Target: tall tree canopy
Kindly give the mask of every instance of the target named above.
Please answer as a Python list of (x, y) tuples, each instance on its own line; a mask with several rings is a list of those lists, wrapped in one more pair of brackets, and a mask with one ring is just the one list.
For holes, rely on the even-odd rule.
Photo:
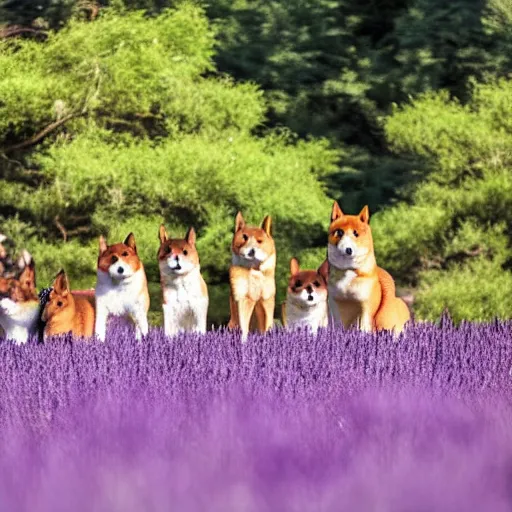
[(177, 235), (193, 222), (199, 230), (202, 261), (215, 294), (223, 298), (233, 214), (239, 209), (254, 223), (266, 213), (273, 213), (279, 252), (279, 285), (282, 298), (288, 256), (299, 255), (306, 264), (317, 264), (323, 255), (330, 197), (340, 200), (345, 211), (356, 212), (367, 202), (374, 213), (378, 262), (395, 273), (400, 284), (417, 289), (416, 314), (421, 318), (435, 318), (446, 305), (455, 317), (479, 319), (511, 315), (505, 285), (510, 283), (511, 231), (508, 160), (509, 144), (507, 121), (512, 48), (512, 5), (507, 0), (395, 0), (388, 2), (337, 0), (217, 0), (191, 3), (172, 0), (53, 0), (34, 3), (5, 1), (0, 4), (0, 14), (7, 23), (37, 28), (37, 37), (28, 31), (27, 39), (13, 38), (4, 30), (0, 65), (0, 143), (3, 148), (0, 206), (2, 225), (20, 244), (29, 242), (46, 268), (45, 281), (62, 264), (75, 266), (70, 275), (82, 285), (93, 283), (95, 237), (101, 232), (120, 239), (130, 228), (137, 232), (156, 295), (156, 226), (163, 218)]
[[(140, 12), (123, 13), (105, 12), (94, 23), (74, 21), (59, 32), (50, 34), (46, 42), (20, 41), (2, 46), (0, 66), (5, 72), (0, 79), (0, 137), (4, 153), (4, 173), (0, 179), (1, 227), (34, 250), (43, 285), (64, 264), (74, 285), (93, 285), (98, 234), (103, 233), (114, 242), (133, 230), (153, 285), (154, 297), (158, 296), (156, 255), (158, 226), (164, 220), (172, 236), (182, 236), (191, 223), (200, 231), (199, 252), (211, 284), (224, 283), (230, 258), (230, 241), (236, 211), (240, 209), (250, 222), (259, 222), (267, 212), (274, 216), (275, 234), (280, 252), (280, 284), (284, 284), (287, 257), (321, 244), (330, 204), (319, 179), (334, 171), (337, 155), (324, 141), (299, 142), (284, 130), (257, 137), (251, 134), (263, 124), (265, 107), (261, 92), (252, 84), (235, 84), (230, 78), (214, 76), (213, 52), (214, 38), (202, 9), (188, 4), (149, 19)], [(227, 297), (220, 310), (227, 312)], [(211, 293), (225, 293), (225, 287)]]

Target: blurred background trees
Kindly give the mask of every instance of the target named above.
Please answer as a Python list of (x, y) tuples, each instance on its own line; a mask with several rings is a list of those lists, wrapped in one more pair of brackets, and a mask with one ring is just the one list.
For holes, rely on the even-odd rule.
[[(307, 265), (318, 265), (325, 253), (325, 230), (333, 197), (350, 213), (370, 204), (379, 263), (393, 272), (401, 286), (416, 293), (416, 317), (434, 319), (447, 306), (455, 319), (487, 319), (512, 312), (512, 215), (510, 107), (511, 32), (512, 2), (506, 0), (468, 1), (414, 0), (374, 1), (327, 0), (174, 2), (167, 0), (53, 0), (34, 2), (0, 2), (3, 24), (0, 88), (0, 229), (34, 250), (44, 285), (63, 264), (75, 286), (93, 285), (97, 235), (104, 232), (114, 241), (134, 230), (152, 283), (154, 311), (159, 311), (156, 254), (158, 224), (164, 219), (170, 232), (180, 237), (192, 222), (199, 231), (201, 260), (214, 297), (211, 321), (222, 322), (228, 313), (225, 282), (234, 213), (240, 208), (251, 222), (259, 222), (265, 213), (273, 214), (279, 254), (279, 299), (283, 299), (288, 258), (296, 254)], [(24, 27), (36, 30), (13, 35), (10, 31)]]

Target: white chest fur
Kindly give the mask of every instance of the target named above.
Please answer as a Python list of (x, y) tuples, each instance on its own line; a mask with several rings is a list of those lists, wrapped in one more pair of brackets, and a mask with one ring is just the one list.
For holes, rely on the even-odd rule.
[(320, 327), (326, 327), (328, 323), (328, 309), (327, 300), (322, 301), (311, 307), (301, 307), (289, 300), (286, 301), (286, 318), (287, 328), (309, 327), (315, 334)]
[(371, 294), (372, 286), (372, 282), (369, 278), (359, 277), (354, 270), (345, 270), (331, 269), (329, 276), (328, 286), (329, 296), (335, 299), (362, 302), (368, 300)]
[(181, 331), (193, 331), (202, 333), (206, 332), (207, 311), (209, 302), (205, 284), (200, 274), (199, 267), (184, 275), (161, 275), (164, 302), (163, 306), (164, 322), (164, 328), (166, 335), (171, 336)]
[(0, 299), (0, 324), (5, 332), (5, 337), (14, 341), (19, 344), (27, 342), (30, 336), (36, 332), (40, 311), (39, 303), (35, 300), (28, 303), (17, 303), (7, 298)]
[(104, 341), (106, 334), (106, 327), (108, 315), (131, 317), (135, 325), (136, 329), (136, 338), (140, 340), (142, 336), (148, 333), (147, 311), (149, 306), (147, 299), (147, 283), (145, 273), (143, 267), (130, 277), (118, 282), (114, 281), (109, 274), (101, 271), (97, 271), (97, 284), (95, 292), (96, 304), (96, 311), (95, 334), (100, 340)]
[(138, 311), (141, 307), (144, 308), (145, 302), (143, 291), (146, 286), (144, 270), (141, 269), (129, 278), (119, 282), (112, 280), (108, 274), (98, 270), (98, 279), (95, 293), (97, 301), (101, 302), (101, 306), (107, 309), (109, 314), (119, 316)]

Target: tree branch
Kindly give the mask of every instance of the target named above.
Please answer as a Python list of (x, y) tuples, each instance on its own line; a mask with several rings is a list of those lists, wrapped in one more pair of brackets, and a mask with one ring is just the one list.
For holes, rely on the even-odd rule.
[(15, 151), (29, 147), (38, 143), (48, 135), (55, 130), (70, 120), (77, 117), (84, 115), (84, 113), (79, 112), (77, 113), (72, 113), (54, 122), (47, 126), (42, 130), (38, 133), (29, 139), (18, 144), (1, 149), (5, 155)]
[(41, 30), (27, 27), (18, 26), (13, 26), (0, 29), (0, 39), (4, 39), (17, 36), (23, 34), (29, 34), (37, 36), (41, 36), (45, 38), (47, 37), (47, 33)]
[(62, 223), (60, 223), (59, 219), (59, 215), (56, 215), (54, 219), (54, 223), (62, 235), (65, 243), (67, 240), (67, 233), (65, 228)]

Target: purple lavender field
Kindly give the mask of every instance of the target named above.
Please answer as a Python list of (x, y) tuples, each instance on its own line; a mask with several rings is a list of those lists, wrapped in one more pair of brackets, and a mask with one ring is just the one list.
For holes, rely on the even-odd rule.
[(454, 326), (445, 320), (441, 327), (430, 325), (415, 326), (397, 340), (385, 334), (371, 335), (339, 331), (322, 331), (316, 339), (306, 333), (288, 334), (278, 331), (263, 337), (255, 334), (243, 348), (235, 335), (222, 330), (203, 336), (183, 336), (171, 341), (154, 329), (143, 344), (137, 344), (123, 327), (114, 328), (105, 344), (56, 340), (45, 345), (16, 346), (0, 343), (0, 453), (0, 509), (8, 511), (343, 511), (512, 511), (512, 322)]

